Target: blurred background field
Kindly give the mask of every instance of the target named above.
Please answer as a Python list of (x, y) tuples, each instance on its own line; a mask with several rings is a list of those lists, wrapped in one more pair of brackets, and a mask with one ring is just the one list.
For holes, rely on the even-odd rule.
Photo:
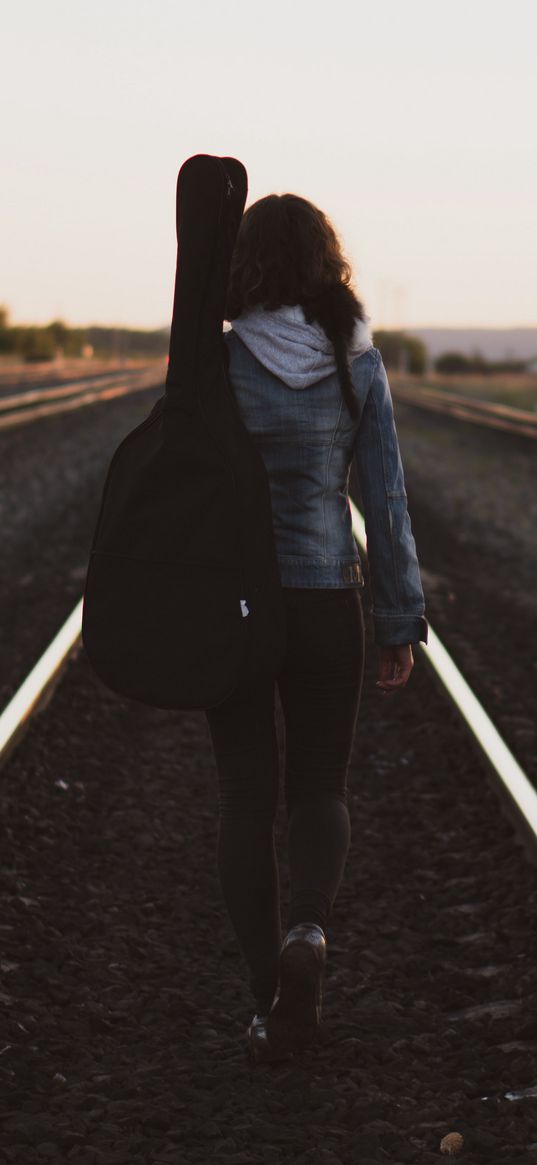
[[(446, 391), (457, 395), (532, 412), (537, 411), (537, 329), (502, 330), (448, 329), (434, 329), (430, 338), (428, 329), (373, 329), (373, 343), (380, 349), (394, 389), (411, 386)], [(168, 351), (169, 329), (138, 329), (97, 325), (74, 328), (61, 319), (42, 325), (11, 325), (8, 308), (0, 307), (0, 385), (21, 386), (55, 380), (77, 379), (115, 368), (127, 368), (165, 357)]]

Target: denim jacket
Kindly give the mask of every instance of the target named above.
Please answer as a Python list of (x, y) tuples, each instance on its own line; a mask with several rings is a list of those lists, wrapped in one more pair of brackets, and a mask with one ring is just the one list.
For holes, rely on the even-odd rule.
[(427, 622), (424, 616), (424, 597), (410, 520), (389, 384), (380, 352), (371, 345), (351, 362), (351, 377), (359, 409), (359, 420), (354, 420), (347, 410), (335, 370), (296, 392), (260, 361), (233, 330), (224, 332), (230, 381), (243, 422), (252, 435), (269, 474), (275, 541), (283, 587), (363, 587), (360, 554), (353, 532), (348, 492), (349, 477), (354, 457), (363, 501), (375, 639), (382, 646), (427, 641)]

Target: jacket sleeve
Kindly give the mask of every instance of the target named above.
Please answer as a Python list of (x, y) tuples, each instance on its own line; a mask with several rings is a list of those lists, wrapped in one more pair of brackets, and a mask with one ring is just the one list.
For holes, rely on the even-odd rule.
[(363, 502), (371, 589), (373, 600), (372, 611), (376, 644), (386, 646), (427, 641), (428, 625), (424, 614), (425, 604), (415, 544), (408, 512), (404, 476), (394, 418), (392, 397), (381, 353), (377, 351), (377, 358), (355, 440), (354, 454)]

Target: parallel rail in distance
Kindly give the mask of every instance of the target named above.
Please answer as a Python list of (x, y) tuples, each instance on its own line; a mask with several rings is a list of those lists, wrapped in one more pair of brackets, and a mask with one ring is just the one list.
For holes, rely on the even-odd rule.
[[(429, 644), (419, 644), (427, 660), (437, 674), (444, 688), (478, 744), (531, 835), (533, 841), (537, 840), (537, 793), (452, 659), (429, 624)], [(0, 716), (0, 765), (5, 761), (56, 681), (81, 638), (82, 598), (52, 642)], [(365, 553), (367, 549), (365, 524), (362, 516), (350, 498), (353, 532)]]
[(420, 408), (445, 414), (480, 425), (518, 434), (533, 439), (537, 439), (537, 415), (527, 410), (516, 409), (506, 405), (476, 400), (446, 391), (424, 387), (413, 387), (396, 383), (391, 386), (393, 400), (414, 405)]
[(20, 393), (0, 399), (0, 429), (15, 427), (37, 419), (120, 397), (131, 393), (165, 384), (165, 365), (158, 363), (142, 369), (104, 377), (97, 377), (93, 380), (82, 384), (75, 382), (65, 385)]

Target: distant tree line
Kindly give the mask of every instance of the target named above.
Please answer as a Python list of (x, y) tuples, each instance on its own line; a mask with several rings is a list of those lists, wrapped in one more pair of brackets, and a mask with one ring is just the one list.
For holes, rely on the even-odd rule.
[[(14, 355), (27, 362), (50, 361), (60, 356), (74, 358), (86, 355), (104, 359), (149, 358), (167, 355), (169, 347), (169, 329), (145, 330), (99, 326), (95, 325), (81, 328), (71, 327), (61, 320), (55, 320), (47, 325), (10, 325), (8, 310), (0, 305), (0, 355)], [(400, 330), (381, 330), (373, 332), (373, 343), (380, 351), (386, 367), (416, 375), (422, 375), (427, 370), (428, 356), (426, 345), (420, 339)], [(518, 360), (488, 361), (478, 353), (468, 356), (461, 352), (449, 351), (439, 356), (432, 364), (436, 371), (447, 375), (484, 374), (499, 372), (524, 372), (530, 362)]]
[(44, 326), (10, 325), (8, 310), (0, 305), (0, 355), (14, 355), (27, 362), (52, 360), (60, 356), (71, 358), (90, 354), (102, 359), (147, 358), (167, 355), (169, 344), (169, 333), (166, 329), (158, 330), (147, 330), (94, 326), (80, 328), (70, 327), (61, 320), (55, 320)]
[(409, 335), (403, 331), (375, 330), (373, 334), (373, 343), (381, 353), (385, 367), (420, 375), (425, 371), (427, 364), (427, 350), (425, 345), (419, 338)]
[[(377, 330), (373, 334), (373, 343), (380, 351), (386, 367), (418, 375), (426, 371), (428, 363), (427, 348), (421, 340), (402, 331)], [(518, 360), (488, 361), (478, 351), (470, 356), (458, 351), (447, 351), (433, 361), (433, 367), (437, 372), (448, 375), (487, 375), (495, 373), (522, 373), (535, 363), (535, 359), (530, 361)]]
[(457, 351), (449, 351), (440, 355), (434, 362), (434, 368), (439, 373), (463, 375), (468, 374), (480, 374), (485, 375), (494, 373), (511, 372), (525, 372), (528, 362), (521, 360), (488, 361), (479, 353), (469, 356)]

